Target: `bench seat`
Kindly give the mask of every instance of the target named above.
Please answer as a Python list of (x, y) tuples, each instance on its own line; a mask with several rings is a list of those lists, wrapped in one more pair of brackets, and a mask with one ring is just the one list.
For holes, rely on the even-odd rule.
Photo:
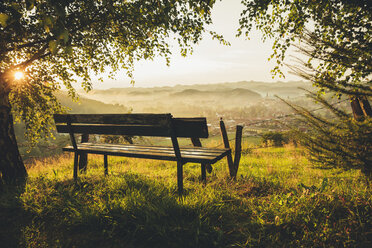
[[(77, 146), (78, 151), (91, 153), (92, 154), (98, 154), (119, 156), (141, 158), (164, 160), (173, 161), (178, 161), (174, 151), (174, 148), (170, 146), (149, 146), (143, 145), (121, 144), (92, 143), (78, 143)], [(188, 162), (200, 163), (213, 164), (225, 156), (230, 152), (230, 149), (205, 148), (201, 147), (181, 147), (180, 150), (183, 162), (187, 163)], [(73, 152), (75, 151), (73, 146), (67, 146), (63, 148), (64, 151)]]
[[(205, 117), (185, 118), (174, 118), (170, 113), (162, 114), (136, 114), (55, 114), (54, 118), (56, 125), (56, 130), (60, 133), (69, 133), (72, 145), (63, 148), (63, 151), (74, 152), (74, 166), (73, 174), (74, 180), (77, 180), (79, 171), (85, 171), (87, 163), (87, 154), (101, 154), (104, 158), (104, 174), (108, 176), (108, 156), (118, 156), (162, 160), (173, 161), (177, 162), (177, 184), (179, 193), (182, 194), (183, 188), (183, 167), (187, 162), (200, 163), (201, 167), (201, 177), (202, 181), (206, 182), (206, 171), (211, 172), (212, 168), (211, 165), (226, 156), (231, 159), (231, 148), (222, 149), (202, 147), (200, 138), (208, 138), (208, 126)], [(143, 145), (125, 144), (93, 143), (89, 142), (89, 135), (113, 135), (136, 136), (162, 137), (169, 138), (173, 146), (161, 146)], [(189, 138), (195, 147), (179, 147), (178, 138)], [(81, 134), (81, 142), (77, 142), (75, 134)]]

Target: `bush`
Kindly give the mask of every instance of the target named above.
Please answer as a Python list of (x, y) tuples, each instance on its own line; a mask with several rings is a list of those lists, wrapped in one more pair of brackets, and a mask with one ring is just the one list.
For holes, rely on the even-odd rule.
[(133, 144), (133, 136), (119, 135), (100, 135), (100, 142), (112, 144)]
[(271, 143), (273, 146), (280, 147), (289, 142), (289, 136), (287, 132), (279, 132), (275, 131), (275, 132), (270, 131), (263, 134), (262, 135), (262, 142), (265, 146), (269, 146)]

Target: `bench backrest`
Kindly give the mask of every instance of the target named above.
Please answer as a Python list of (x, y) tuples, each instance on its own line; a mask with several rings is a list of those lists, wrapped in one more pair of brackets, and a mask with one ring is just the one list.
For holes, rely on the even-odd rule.
[(69, 133), (94, 134), (119, 135), (150, 136), (167, 137), (171, 137), (174, 131), (176, 137), (199, 138), (208, 138), (208, 130), (206, 120), (206, 118), (173, 118), (171, 114), (55, 114), (54, 117), (58, 133)]

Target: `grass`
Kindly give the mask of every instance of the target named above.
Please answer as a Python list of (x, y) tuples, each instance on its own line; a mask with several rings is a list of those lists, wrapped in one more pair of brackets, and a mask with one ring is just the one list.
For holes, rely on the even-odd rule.
[(200, 166), (196, 164), (185, 164), (185, 195), (179, 198), (176, 192), (176, 163), (169, 162), (113, 157), (109, 157), (109, 177), (103, 177), (103, 157), (90, 155), (87, 174), (81, 175), (77, 184), (72, 181), (72, 157), (67, 155), (37, 160), (28, 165), (29, 177), (27, 183), (22, 187), (8, 187), (2, 186), (0, 194), (0, 238), (2, 247), (271, 247), (372, 247), (372, 195), (358, 171), (325, 170), (313, 167), (306, 159), (301, 149), (294, 147), (251, 149), (245, 144), (237, 181), (230, 181), (227, 177), (227, 167), (225, 159), (214, 165), (212, 174), (207, 174), (208, 182), (205, 187), (200, 181)]

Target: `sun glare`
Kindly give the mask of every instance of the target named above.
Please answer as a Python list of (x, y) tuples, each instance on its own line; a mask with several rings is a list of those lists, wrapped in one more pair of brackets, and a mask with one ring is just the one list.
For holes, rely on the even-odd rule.
[(23, 72), (18, 71), (14, 73), (14, 76), (15, 80), (19, 80), (23, 78), (24, 78), (24, 76)]

